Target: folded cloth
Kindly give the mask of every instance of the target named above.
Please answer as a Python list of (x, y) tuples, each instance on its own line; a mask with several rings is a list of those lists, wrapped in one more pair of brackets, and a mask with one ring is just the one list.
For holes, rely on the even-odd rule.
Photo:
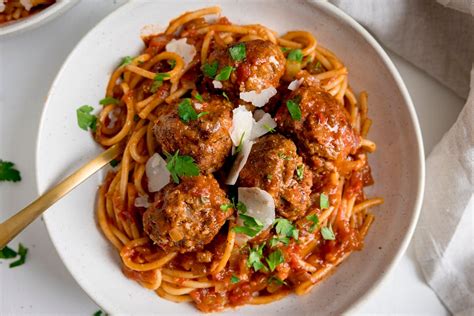
[[(421, 216), (414, 239), (417, 259), (427, 282), (452, 313), (458, 315), (474, 315), (474, 109), (474, 0), (438, 0), (439, 4), (431, 0), (357, 0), (331, 0), (332, 3), (338, 6), (365, 26), (384, 45), (436, 78), (464, 98), (470, 89), (469, 97), (456, 122), (435, 147), (427, 159), (426, 184), (424, 201)], [(459, 12), (448, 8), (456, 8)]]
[[(471, 15), (444, 7), (433, 0), (329, 0), (334, 4), (350, 15), (369, 30), (383, 45), (423, 70), (451, 89), (462, 98), (466, 98), (469, 91), (469, 73), (474, 57), (474, 19)], [(438, 0), (451, 8), (455, 7), (461, 11), (474, 12), (474, 0)]]

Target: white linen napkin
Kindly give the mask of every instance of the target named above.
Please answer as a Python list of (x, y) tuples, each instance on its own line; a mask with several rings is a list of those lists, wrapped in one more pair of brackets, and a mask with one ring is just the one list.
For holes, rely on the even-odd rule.
[(454, 315), (474, 315), (474, 126), (474, 0), (438, 0), (439, 4), (432, 0), (332, 0), (331, 2), (339, 7), (360, 22), (384, 45), (440, 81), (462, 97), (467, 97), (470, 88), (469, 98), (456, 122), (435, 147), (427, 159), (426, 184), (424, 201), (421, 215), (414, 239), (417, 259), (427, 282)]

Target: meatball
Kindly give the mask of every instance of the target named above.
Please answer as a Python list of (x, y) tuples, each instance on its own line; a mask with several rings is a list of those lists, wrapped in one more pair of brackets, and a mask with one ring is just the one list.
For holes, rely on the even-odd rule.
[[(305, 162), (316, 168), (321, 167), (325, 160), (345, 159), (350, 154), (354, 154), (360, 143), (360, 138), (357, 133), (352, 127), (349, 120), (348, 115), (344, 108), (338, 103), (334, 97), (317, 86), (307, 86), (303, 85), (293, 91), (285, 98), (283, 103), (278, 110), (275, 119), (281, 132), (294, 140), (298, 145), (299, 149), (305, 160)], [(301, 112), (301, 120), (294, 120), (290, 114), (287, 105), (288, 101), (292, 101), (298, 105)]]
[(165, 251), (178, 251), (182, 253), (193, 251), (202, 250), (206, 244), (210, 243), (217, 234), (227, 219), (232, 213), (231, 209), (224, 212), (220, 209), (220, 205), (229, 203), (225, 193), (212, 175), (202, 175), (193, 177), (184, 177), (179, 184), (171, 183), (167, 185), (155, 195), (155, 201), (143, 215), (143, 228), (150, 238)]
[(291, 220), (299, 218), (305, 215), (306, 210), (310, 203), (310, 198), (312, 182), (312, 176), (310, 171), (304, 164), (301, 157), (297, 156), (297, 150), (295, 144), (290, 140), (279, 134), (269, 134), (257, 140), (252, 148), (246, 164), (240, 173), (239, 180), (239, 185), (245, 187), (258, 187), (268, 192), (274, 199), (277, 213), (282, 216)]
[[(233, 95), (237, 95), (241, 92), (254, 90), (259, 92), (270, 87), (278, 87), (280, 78), (283, 76), (285, 68), (285, 57), (278, 46), (269, 41), (259, 40), (244, 42), (246, 49), (246, 58), (241, 61), (235, 61), (231, 56), (229, 50), (233, 47), (216, 49), (209, 56), (208, 63), (218, 62), (218, 74), (225, 66), (232, 66), (234, 69), (231, 74), (229, 80), (222, 81), (223, 89)], [(241, 43), (234, 45), (241, 45)]]
[(181, 155), (188, 155), (194, 158), (202, 173), (211, 173), (217, 170), (223, 165), (226, 158), (230, 153), (232, 145), (232, 141), (229, 134), (229, 130), (232, 126), (232, 112), (233, 106), (230, 102), (219, 96), (209, 96), (202, 104), (194, 101), (190, 101), (198, 114), (202, 115), (196, 119), (190, 119), (186, 122), (181, 119), (178, 110), (179, 101), (175, 104), (169, 104), (163, 105), (160, 109), (155, 122), (154, 133), (158, 144), (162, 152), (174, 153), (178, 150)]

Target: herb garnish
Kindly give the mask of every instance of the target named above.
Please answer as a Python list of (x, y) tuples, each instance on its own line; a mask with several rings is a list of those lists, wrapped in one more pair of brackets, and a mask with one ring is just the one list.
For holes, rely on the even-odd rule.
[(266, 269), (265, 265), (261, 262), (261, 260), (263, 256), (263, 249), (265, 245), (266, 244), (261, 244), (250, 250), (249, 256), (247, 262), (247, 266), (249, 267), (253, 267), (253, 268), (256, 272), (260, 270), (261, 269), (266, 270)]
[(303, 58), (303, 54), (301, 49), (294, 49), (289, 52), (287, 59), (292, 61), (301, 62)]
[(77, 121), (80, 128), (87, 131), (89, 128), (93, 131), (96, 131), (97, 117), (90, 113), (94, 110), (92, 106), (87, 105), (83, 105), (76, 110), (77, 117)]
[(179, 103), (178, 108), (178, 112), (179, 116), (182, 121), (187, 123), (192, 120), (196, 120), (201, 117), (207, 114), (209, 114), (209, 112), (202, 112), (198, 114), (193, 107), (190, 98), (185, 99)]
[(0, 259), (9, 259), (13, 258), (17, 256), (17, 252), (7, 246), (4, 247), (4, 248), (0, 250)]
[(18, 254), (20, 257), (19, 259), (13, 262), (8, 266), (11, 268), (12, 268), (23, 265), (25, 263), (27, 252), (28, 254), (28, 249), (25, 247), (20, 243), (19, 245)]
[(175, 183), (179, 183), (179, 177), (186, 176), (195, 176), (199, 175), (199, 168), (192, 157), (185, 155), (179, 155), (179, 150), (173, 155), (168, 154), (170, 153), (165, 153), (167, 160), (166, 158), (167, 163), (166, 167), (170, 173)]
[(270, 133), (274, 133), (276, 131), (275, 128), (273, 128), (267, 125), (268, 124), (263, 124), (263, 127)]
[(163, 82), (165, 78), (169, 78), (171, 76), (167, 73), (157, 73), (150, 88), (150, 92), (152, 93), (156, 93), (156, 92), (163, 84)]
[(239, 142), (238, 146), (235, 149), (234, 155), (235, 154), (240, 153), (243, 147), (243, 140), (245, 135), (245, 131), (244, 131), (241, 136)]
[(110, 161), (110, 166), (114, 168), (115, 167), (119, 164), (119, 161), (115, 159), (114, 159)]
[(296, 240), (298, 240), (299, 231), (296, 228), (289, 220), (282, 218), (276, 218), (274, 222), (275, 226), (275, 231), (276, 231), (278, 235), (282, 236), (291, 237), (295, 239)]
[(319, 219), (317, 215), (315, 215), (317, 214), (307, 215), (306, 219), (312, 222), (312, 224), (309, 231), (312, 233), (315, 229), (316, 227), (319, 223)]
[(230, 280), (231, 284), (235, 284), (239, 282), (240, 282), (240, 278), (236, 277), (238, 276), (232, 275), (231, 279)]
[(99, 101), (99, 104), (104, 105), (114, 104), (118, 104), (120, 102), (119, 100), (112, 97), (106, 97)]
[(205, 76), (212, 78), (213, 78), (216, 76), (218, 67), (218, 63), (219, 62), (215, 61), (210, 64), (209, 63), (205, 63), (202, 67), (202, 70)]
[(335, 235), (332, 228), (332, 227), (331, 223), (329, 227), (327, 226), (321, 228), (321, 233), (322, 237), (326, 240), (335, 240)]
[(246, 235), (252, 237), (256, 236), (263, 228), (263, 223), (259, 220), (253, 217), (240, 213), (239, 216), (243, 221), (243, 226), (234, 226), (232, 230), (237, 233), (241, 233)]
[(195, 99), (201, 102), (204, 102), (204, 100), (202, 96), (198, 93), (196, 93), (194, 97), (195, 97)]
[(268, 283), (274, 283), (278, 285), (287, 285), (287, 283), (279, 278), (275, 276), (271, 276), (268, 280)]
[(291, 118), (296, 121), (300, 121), (301, 119), (301, 111), (299, 105), (296, 101), (297, 100), (288, 100), (286, 103), (286, 105), (290, 114)]
[(286, 245), (290, 244), (289, 243), (289, 238), (287, 237), (278, 237), (274, 236), (269, 240), (269, 244), (271, 248), (272, 248), (278, 245), (280, 242)]
[(304, 177), (304, 170), (305, 166), (303, 165), (301, 165), (297, 167), (296, 172), (298, 181), (302, 181)]
[(270, 271), (274, 271), (277, 266), (285, 261), (284, 258), (282, 251), (279, 249), (277, 249), (277, 250), (271, 253), (266, 259), (267, 264), (270, 269)]
[(245, 43), (238, 43), (238, 44), (233, 46), (229, 48), (229, 52), (231, 56), (234, 61), (241, 61), (245, 59), (246, 57), (246, 48)]
[(20, 172), (16, 169), (14, 167), (14, 163), (8, 161), (4, 161), (0, 159), (0, 181), (6, 181), (17, 182), (21, 180), (21, 176)]
[(323, 193), (320, 196), (320, 209), (325, 209), (329, 208), (329, 199), (327, 195)]
[(129, 56), (125, 56), (122, 60), (119, 66), (119, 67), (128, 65), (133, 61), (133, 57)]
[(231, 66), (225, 66), (225, 67), (221, 69), (221, 71), (217, 75), (215, 78), (215, 80), (221, 81), (225, 81), (229, 79), (231, 74), (231, 72), (235, 69)]

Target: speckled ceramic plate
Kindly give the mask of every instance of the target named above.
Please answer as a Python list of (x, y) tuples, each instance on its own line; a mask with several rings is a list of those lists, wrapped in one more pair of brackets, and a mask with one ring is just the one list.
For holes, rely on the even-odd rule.
[[(310, 294), (300, 297), (293, 295), (272, 304), (259, 306), (246, 306), (226, 313), (240, 314), (269, 315), (277, 312), (281, 315), (339, 314), (354, 309), (366, 300), (402, 256), (413, 233), (419, 212), (424, 187), (424, 159), (421, 135), (415, 112), (406, 88), (393, 64), (378, 43), (355, 21), (327, 2), (281, 1), (219, 1), (226, 16), (236, 23), (260, 23), (282, 33), (288, 30), (303, 29), (313, 32), (321, 43), (335, 52), (345, 63), (349, 70), (350, 82), (355, 91), (367, 90), (369, 94), (369, 111), (374, 123), (369, 137), (378, 143), (378, 151), (369, 157), (376, 183), (368, 192), (372, 196), (384, 196), (385, 204), (375, 209), (376, 220), (366, 240), (365, 250), (354, 254), (338, 268), (335, 274), (313, 289)], [(82, 104), (96, 104), (102, 98), (109, 75), (122, 56), (138, 54), (142, 46), (139, 35), (142, 27), (147, 24), (160, 24), (165, 27), (169, 20), (184, 12), (211, 5), (203, 1), (132, 1), (111, 14), (86, 35), (66, 60), (53, 85), (43, 113), (37, 144), (37, 171), (39, 194), (101, 151), (90, 135), (77, 127), (75, 109)], [(177, 304), (161, 299), (154, 293), (125, 278), (121, 271), (119, 259), (113, 248), (99, 232), (94, 214), (96, 191), (104, 175), (99, 172), (51, 208), (44, 216), (52, 240), (64, 263), (79, 284), (106, 311), (113, 314), (190, 314), (198, 312), (191, 304)]]

